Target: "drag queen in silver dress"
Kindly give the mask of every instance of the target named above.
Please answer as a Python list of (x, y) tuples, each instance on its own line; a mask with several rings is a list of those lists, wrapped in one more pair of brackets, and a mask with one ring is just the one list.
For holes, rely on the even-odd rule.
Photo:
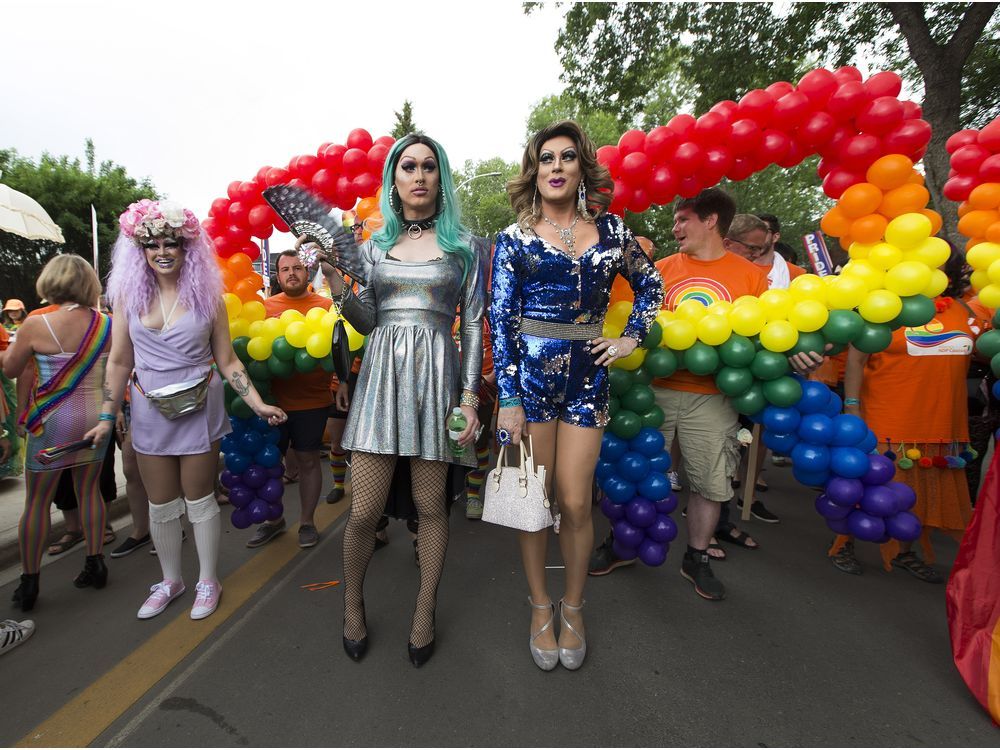
[[(359, 248), (364, 287), (356, 297), (336, 273), (330, 290), (343, 298), (343, 315), (368, 341), (342, 442), (352, 453), (352, 506), (344, 537), (344, 648), (350, 657), (360, 661), (368, 646), (363, 589), (365, 573), (374, 549), (376, 525), (384, 509), (397, 457), (410, 458), (412, 494), (419, 518), (420, 585), (407, 649), (414, 666), (421, 666), (433, 653), (436, 598), (448, 540), (445, 487), (449, 462), (476, 467), (473, 443), (479, 426), (477, 410), (482, 361), (482, 317), (484, 313), (484, 273), (488, 247), (462, 228), (447, 157), (440, 145), (426, 136), (410, 134), (396, 142), (387, 157), (383, 174), (382, 211), (386, 226)], [(457, 440), (465, 449), (456, 453), (450, 445), (445, 421), (455, 407), (460, 407), (469, 425)], [(451, 334), (457, 308), (461, 318), (461, 357)]]

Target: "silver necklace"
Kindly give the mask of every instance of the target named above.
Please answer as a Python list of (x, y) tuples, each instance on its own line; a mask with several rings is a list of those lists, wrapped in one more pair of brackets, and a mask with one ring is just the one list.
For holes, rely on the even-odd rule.
[(561, 242), (566, 246), (568, 255), (575, 259), (575, 245), (576, 239), (573, 231), (579, 219), (579, 215), (574, 216), (572, 223), (568, 227), (562, 228), (543, 214), (542, 215), (543, 220), (551, 226), (558, 232)]

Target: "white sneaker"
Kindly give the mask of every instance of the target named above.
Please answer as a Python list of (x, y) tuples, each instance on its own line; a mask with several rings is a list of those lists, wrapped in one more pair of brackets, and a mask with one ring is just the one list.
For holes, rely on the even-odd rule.
[(466, 518), (472, 520), (481, 520), (484, 506), (482, 500), (478, 498), (468, 498), (466, 501)]
[(789, 459), (785, 457), (776, 455), (772, 455), (771, 459), (773, 466), (787, 466), (791, 463)]
[(5, 653), (15, 648), (30, 637), (34, 632), (35, 628), (35, 624), (33, 620), (18, 621), (11, 619), (0, 622), (0, 653)]
[(221, 583), (210, 581), (199, 581), (196, 587), (196, 598), (191, 611), (191, 619), (196, 620), (206, 618), (216, 611), (221, 598), (222, 588)]
[(149, 619), (156, 616), (166, 609), (170, 602), (182, 595), (186, 589), (182, 581), (171, 581), (165, 580), (154, 585), (150, 588), (151, 593), (138, 612), (137, 617), (141, 619)]
[(677, 471), (669, 471), (667, 475), (671, 485), (672, 490), (676, 492), (682, 490), (682, 486), (680, 482), (679, 475)]

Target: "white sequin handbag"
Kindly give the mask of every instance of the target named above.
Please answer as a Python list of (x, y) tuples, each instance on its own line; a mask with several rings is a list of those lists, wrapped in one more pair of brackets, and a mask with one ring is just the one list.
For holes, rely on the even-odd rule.
[(552, 526), (553, 521), (545, 488), (545, 467), (535, 468), (531, 453), (530, 437), (524, 437), (520, 443), (520, 466), (508, 466), (504, 464), (507, 446), (502, 446), (498, 456), (497, 465), (486, 478), (484, 490), (484, 505), (482, 520), (491, 523), (528, 532), (536, 532)]

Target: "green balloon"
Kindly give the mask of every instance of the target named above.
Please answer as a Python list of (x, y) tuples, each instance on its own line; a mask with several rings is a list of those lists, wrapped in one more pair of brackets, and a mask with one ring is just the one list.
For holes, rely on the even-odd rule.
[(293, 362), (280, 359), (272, 354), (267, 361), (267, 365), (273, 377), (282, 378), (290, 377), (295, 371), (295, 367)]
[(697, 340), (689, 349), (685, 351), (683, 361), (687, 370), (693, 374), (702, 376), (714, 373), (720, 366), (719, 354), (714, 347), (707, 345)]
[(236, 396), (229, 402), (230, 406), (229, 413), (233, 416), (245, 419), (253, 416), (253, 411), (245, 401), (240, 397)]
[(993, 327), (1000, 330), (1000, 309), (994, 315), (992, 321)]
[(251, 379), (256, 382), (269, 380), (272, 376), (266, 361), (262, 361), (252, 360), (247, 366), (247, 372)]
[(228, 382), (224, 382), (223, 389), (224, 387), (224, 398), (227, 403), (229, 403), (238, 396), (235, 391)]
[(747, 392), (754, 383), (754, 377), (750, 370), (746, 368), (736, 368), (727, 366), (723, 366), (716, 375), (715, 380), (717, 386), (722, 393), (728, 396), (733, 397), (739, 396)]
[(760, 340), (759, 334), (749, 338), (750, 339), (755, 348), (755, 351), (759, 351), (765, 348), (764, 347)]
[(883, 351), (891, 344), (893, 334), (891, 329), (888, 325), (882, 324), (866, 323), (859, 336), (853, 340), (852, 345), (860, 351), (868, 354), (872, 354)]
[(851, 342), (860, 334), (865, 322), (858, 313), (848, 310), (832, 310), (829, 315), (829, 319), (822, 329), (822, 333), (826, 340), (835, 343), (847, 344)]
[(826, 356), (835, 356), (840, 354), (847, 350), (847, 344), (828, 342), (831, 348), (826, 351)]
[(609, 401), (609, 416), (613, 418), (621, 408), (621, 404), (620, 400), (617, 396), (611, 395)]
[(274, 339), (272, 346), (272, 354), (278, 358), (285, 361), (293, 361), (297, 352), (301, 351), (293, 346), (282, 336)]
[(643, 414), (650, 410), (655, 403), (654, 395), (651, 387), (647, 385), (635, 384), (621, 397), (621, 403), (624, 408), (638, 414)]
[(642, 341), (641, 346), (649, 350), (653, 350), (654, 348), (658, 347), (662, 339), (662, 329), (659, 323), (654, 321), (647, 336)]
[(891, 322), (902, 326), (913, 327), (925, 325), (932, 320), (936, 312), (934, 301), (924, 295), (915, 295), (901, 298), (902, 304), (901, 313)]
[(989, 330), (982, 334), (976, 342), (976, 350), (985, 357), (992, 359), (996, 354), (1000, 353), (1000, 330)]
[(253, 384), (258, 393), (262, 398), (271, 394), (271, 379), (266, 380), (252, 380)]
[(241, 362), (246, 363), (252, 360), (247, 350), (247, 346), (250, 340), (250, 338), (246, 336), (242, 336), (232, 340), (232, 344), (234, 351)]
[(294, 358), (294, 365), (296, 370), (300, 373), (308, 373), (313, 371), (318, 365), (318, 360), (310, 355), (304, 348), (296, 351)]
[(632, 372), (632, 382), (633, 386), (638, 384), (641, 385), (648, 386), (652, 383), (653, 376), (645, 366), (646, 365), (642, 365)]
[(750, 339), (742, 335), (734, 334), (718, 347), (720, 358), (725, 365), (735, 368), (747, 368), (753, 360), (756, 352), (756, 348)]
[(319, 365), (325, 372), (329, 373), (333, 373), (335, 370), (335, 366), (332, 354), (329, 354), (319, 360)]
[(668, 349), (658, 347), (649, 352), (644, 362), (643, 366), (652, 376), (657, 378), (668, 377), (676, 372), (678, 365), (677, 355), (672, 351)]
[(615, 395), (620, 396), (626, 392), (632, 385), (632, 374), (629, 372), (620, 368), (609, 368), (609, 385), (611, 393)]
[(611, 420), (609, 427), (610, 431), (617, 436), (624, 439), (629, 440), (637, 435), (642, 427), (642, 421), (638, 414), (624, 408), (619, 410)]
[(790, 407), (796, 404), (802, 397), (802, 388), (800, 382), (791, 376), (783, 376), (774, 380), (768, 381), (763, 384), (763, 392), (766, 399), (770, 404), (779, 407)]
[(754, 359), (749, 368), (754, 377), (766, 381), (775, 379), (784, 375), (789, 371), (790, 367), (785, 354), (778, 353), (764, 350), (757, 352)]
[(657, 429), (662, 425), (665, 420), (665, 416), (663, 410), (656, 404), (647, 412), (641, 416), (642, 426)]
[(786, 353), (789, 356), (797, 354), (814, 352), (819, 354), (823, 354), (827, 343), (823, 336), (820, 332), (800, 332), (798, 341), (794, 347)]
[(754, 382), (751, 386), (745, 393), (731, 399), (731, 403), (734, 409), (738, 412), (745, 415), (751, 415), (759, 412), (767, 406), (767, 400), (763, 391), (763, 385), (759, 382)]
[(1000, 378), (1000, 354), (997, 354), (992, 358), (990, 363), (991, 369), (994, 375), (998, 378)]

